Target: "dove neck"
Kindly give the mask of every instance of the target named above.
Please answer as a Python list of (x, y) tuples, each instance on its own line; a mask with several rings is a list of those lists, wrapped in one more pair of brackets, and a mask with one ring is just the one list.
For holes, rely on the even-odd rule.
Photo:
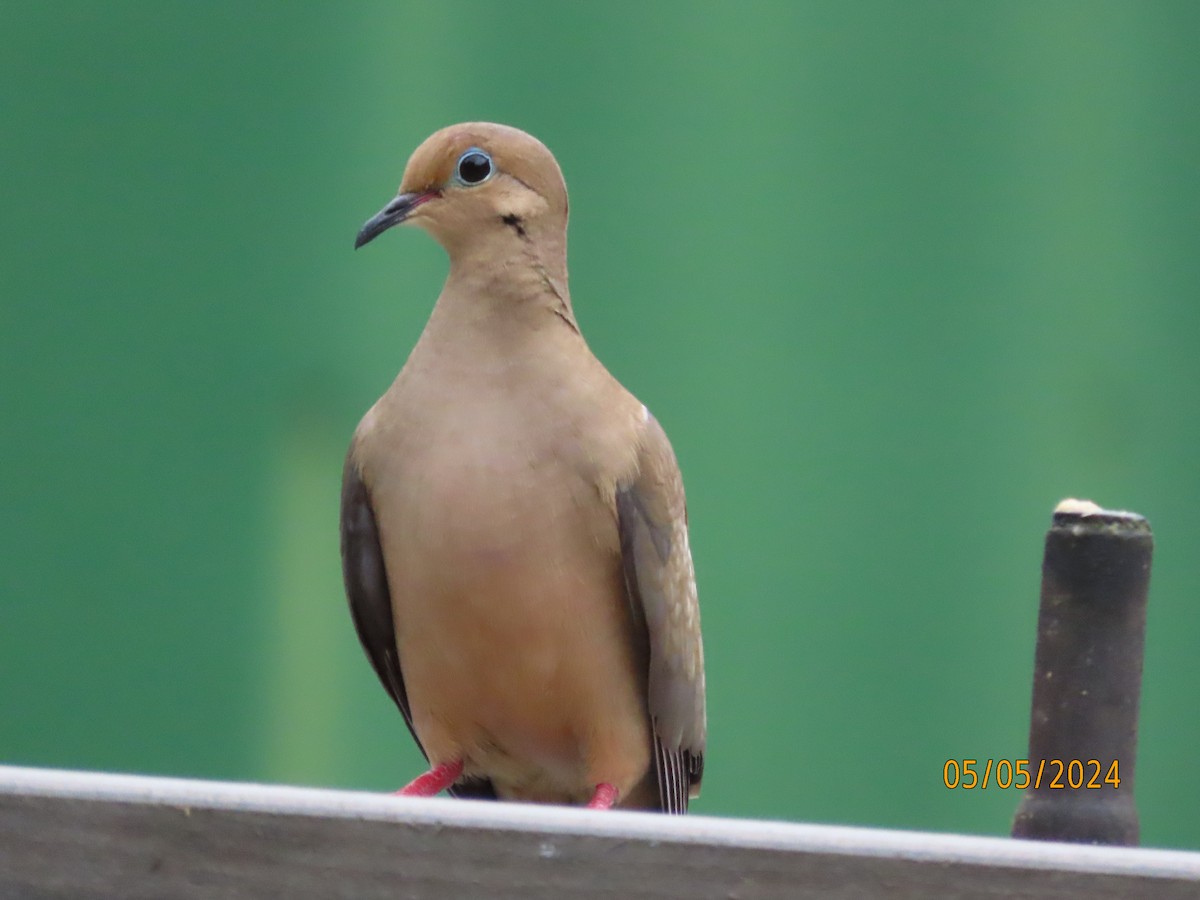
[(435, 317), (451, 319), (463, 324), (473, 321), (487, 321), (489, 326), (534, 327), (539, 331), (549, 313), (577, 334), (579, 330), (572, 308), (568, 284), (564, 234), (556, 240), (531, 240), (527, 234), (499, 234), (496, 240), (456, 249), (451, 255), (450, 272), (435, 311)]

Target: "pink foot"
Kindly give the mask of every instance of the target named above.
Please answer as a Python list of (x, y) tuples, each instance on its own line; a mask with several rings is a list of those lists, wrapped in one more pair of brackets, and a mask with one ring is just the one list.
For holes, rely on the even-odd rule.
[(463, 769), (463, 762), (459, 760), (454, 762), (439, 764), (425, 774), (418, 777), (395, 794), (399, 796), (413, 796), (428, 797), (436, 795), (453, 784), (461, 774)]
[(592, 798), (587, 805), (587, 808), (605, 810), (613, 807), (618, 798), (618, 792), (614, 785), (607, 783), (600, 783), (596, 788)]

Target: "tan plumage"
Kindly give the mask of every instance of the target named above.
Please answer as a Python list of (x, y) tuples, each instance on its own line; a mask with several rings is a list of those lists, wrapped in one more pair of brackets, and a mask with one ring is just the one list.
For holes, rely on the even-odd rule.
[(449, 251), (450, 273), (425, 330), (397, 379), (360, 422), (346, 460), (342, 516), (343, 566), (353, 617), (368, 656), (433, 766), (462, 761), (456, 794), (566, 803), (585, 803), (601, 784), (615, 787), (620, 805), (683, 812), (700, 785), (705, 739), (703, 655), (682, 483), (671, 445), (653, 417), (594, 357), (578, 331), (566, 283), (566, 187), (552, 154), (530, 135), (506, 126), (472, 122), (438, 131), (412, 154), (397, 198), (363, 228), (356, 247), (400, 221), (423, 225)]

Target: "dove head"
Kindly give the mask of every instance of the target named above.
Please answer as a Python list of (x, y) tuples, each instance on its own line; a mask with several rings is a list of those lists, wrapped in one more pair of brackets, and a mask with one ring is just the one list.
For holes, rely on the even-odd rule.
[(492, 123), (465, 123), (444, 128), (426, 139), (409, 158), (397, 197), (363, 225), (354, 244), (358, 248), (396, 224), (411, 223), (424, 227), (447, 249), (452, 261), (480, 253), (506, 255), (526, 243), (564, 250), (568, 206), (565, 182), (554, 156), (539, 140), (516, 128)]

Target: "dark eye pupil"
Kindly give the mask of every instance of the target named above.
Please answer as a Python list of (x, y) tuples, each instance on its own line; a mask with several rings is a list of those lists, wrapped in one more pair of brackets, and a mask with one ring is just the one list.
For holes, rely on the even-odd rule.
[(487, 178), (491, 171), (491, 161), (481, 153), (469, 153), (459, 161), (459, 176), (465, 184), (478, 184)]

